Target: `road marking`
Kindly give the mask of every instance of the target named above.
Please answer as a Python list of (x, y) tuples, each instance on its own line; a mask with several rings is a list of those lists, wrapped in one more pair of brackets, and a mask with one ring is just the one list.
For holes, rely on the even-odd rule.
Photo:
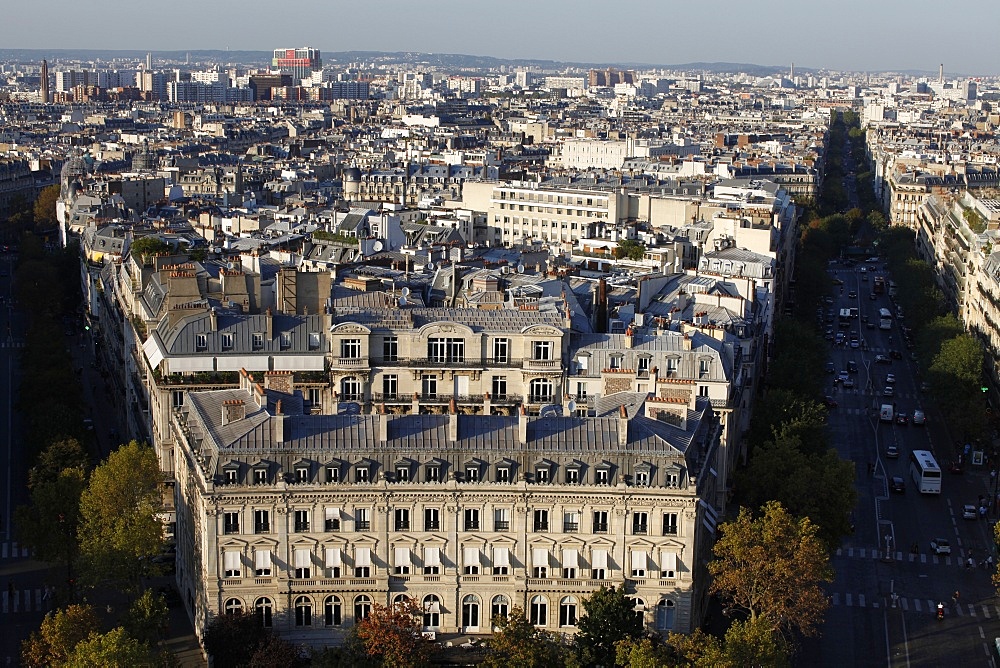
[(899, 598), (900, 607), (901, 607), (903, 611), (908, 611), (908, 599), (906, 598), (901, 598), (900, 600)]
[(982, 607), (983, 614), (986, 619), (990, 619), (991, 618), (990, 613), (988, 607), (984, 604)]
[(961, 605), (957, 605), (953, 607), (955, 611), (958, 616), (963, 616), (962, 607)]
[(839, 605), (839, 593), (833, 593), (831, 599), (832, 599), (831, 603), (835, 606)]
[(846, 606), (851, 607), (853, 606), (853, 599), (852, 594), (848, 593), (846, 594), (845, 595), (845, 602)]
[(968, 606), (969, 610), (969, 615), (975, 617), (976, 613), (975, 608), (973, 604), (969, 604)]
[(858, 597), (858, 603), (859, 607), (865, 607), (865, 598), (864, 594), (859, 594)]

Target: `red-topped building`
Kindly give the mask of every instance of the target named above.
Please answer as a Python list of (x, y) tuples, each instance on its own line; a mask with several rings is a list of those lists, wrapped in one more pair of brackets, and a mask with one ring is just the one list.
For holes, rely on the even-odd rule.
[(293, 49), (275, 49), (272, 61), (272, 68), (284, 74), (290, 75), (295, 83), (302, 79), (311, 77), (313, 71), (317, 71), (322, 69), (320, 50), (306, 47)]

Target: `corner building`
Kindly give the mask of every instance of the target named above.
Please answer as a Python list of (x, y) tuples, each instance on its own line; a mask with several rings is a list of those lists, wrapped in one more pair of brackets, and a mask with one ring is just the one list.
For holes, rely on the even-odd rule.
[(263, 622), (291, 641), (315, 646), (337, 644), (376, 602), (387, 605), (403, 595), (416, 601), (423, 612), (423, 630), (439, 639), (490, 634), (492, 617), (521, 606), (533, 624), (551, 631), (574, 633), (582, 601), (601, 585), (622, 585), (636, 600), (636, 610), (650, 630), (689, 632), (703, 620), (707, 597), (705, 567), (715, 532), (716, 514), (702, 498), (714, 498), (719, 429), (709, 399), (692, 395), (687, 401), (625, 391), (598, 399), (593, 416), (460, 415), (453, 405), (449, 415), (365, 413), (307, 415), (289, 374), (267, 373), (266, 387), (241, 370), (239, 388), (189, 393), (170, 421), (176, 438), (178, 584), (199, 633), (213, 615), (256, 608)]

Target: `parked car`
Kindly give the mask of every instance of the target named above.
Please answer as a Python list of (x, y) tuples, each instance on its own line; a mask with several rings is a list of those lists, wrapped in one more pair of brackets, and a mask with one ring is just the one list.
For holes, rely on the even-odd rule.
[(905, 483), (904, 479), (900, 476), (892, 476), (889, 485), (890, 491), (897, 493), (905, 493)]
[(874, 359), (875, 363), (882, 364), (891, 364), (891, 359), (881, 354), (877, 354)]
[(887, 446), (885, 454), (887, 458), (899, 458), (899, 451), (897, 446), (895, 444)]
[(836, 369), (834, 363), (829, 361), (826, 365), (826, 369), (827, 373), (835, 373)]
[(935, 538), (930, 543), (931, 552), (938, 555), (945, 554), (951, 554), (951, 547), (948, 540), (941, 538)]
[(858, 373), (858, 367), (857, 362), (853, 360), (849, 360), (847, 363), (849, 373)]
[(904, 426), (908, 425), (909, 419), (906, 413), (902, 412), (898, 412), (895, 417), (896, 424)]
[(889, 384), (893, 384), (897, 381), (893, 373), (888, 373), (886, 376), (886, 383)]
[(962, 515), (963, 519), (970, 520), (975, 520), (978, 518), (978, 514), (976, 506), (972, 504), (963, 504)]
[(843, 379), (843, 384), (844, 388), (849, 389), (854, 388), (855, 386), (855, 382), (853, 378), (848, 377), (844, 381)]
[(832, 409), (838, 407), (838, 402), (831, 396), (828, 395), (823, 398), (823, 403), (828, 409)]
[(892, 386), (886, 386), (883, 391), (883, 396), (886, 397), (893, 397), (894, 395), (894, 390)]

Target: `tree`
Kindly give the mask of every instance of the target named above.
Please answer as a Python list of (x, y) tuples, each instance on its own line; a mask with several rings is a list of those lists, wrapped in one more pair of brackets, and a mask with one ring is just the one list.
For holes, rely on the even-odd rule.
[(635, 601), (625, 594), (624, 588), (602, 586), (581, 602), (585, 613), (577, 620), (578, 632), (574, 639), (574, 644), (584, 665), (597, 665), (610, 666), (614, 664), (616, 652), (615, 646), (620, 640), (640, 638), (644, 629), (642, 621), (635, 613)]
[(270, 632), (262, 626), (255, 612), (246, 612), (213, 616), (204, 630), (204, 649), (213, 659), (213, 663), (216, 668), (239, 668), (248, 664), (256, 651), (266, 640)]
[(71, 585), (74, 578), (74, 566), (79, 555), (80, 500), (86, 485), (85, 473), (81, 467), (61, 469), (53, 479), (35, 483), (31, 491), (31, 501), (29, 505), (18, 507), (15, 512), (14, 523), (19, 542), (32, 549), (37, 558), (65, 566), (67, 582)]
[(43, 188), (35, 201), (33, 209), (35, 227), (39, 230), (49, 230), (55, 227), (58, 221), (56, 214), (56, 204), (59, 198), (60, 192), (60, 185), (55, 184)]
[(162, 595), (157, 593), (150, 589), (146, 589), (141, 596), (132, 603), (124, 621), (124, 627), (130, 636), (153, 647), (163, 636), (169, 619), (169, 609)]
[(980, 438), (985, 428), (985, 413), (981, 390), (982, 371), (984, 359), (982, 347), (979, 341), (971, 335), (962, 334), (942, 343), (940, 351), (932, 362), (928, 371), (930, 381), (941, 401), (944, 412), (952, 418), (954, 424), (960, 426), (966, 440)]
[(153, 660), (147, 645), (129, 636), (123, 628), (119, 627), (105, 634), (91, 634), (88, 638), (77, 645), (64, 664), (66, 668), (139, 668), (153, 666)]
[[(614, 665), (626, 668), (662, 668), (668, 666), (680, 666), (688, 664), (674, 652), (671, 646), (658, 641), (658, 637), (645, 637), (640, 639), (628, 638), (617, 642), (615, 646), (616, 654)], [(699, 628), (694, 634), (702, 634)]]
[(709, 563), (709, 572), (714, 577), (709, 593), (717, 594), (731, 607), (746, 613), (753, 622), (758, 620), (768, 628), (788, 638), (796, 631), (806, 636), (814, 635), (828, 605), (826, 597), (820, 583), (831, 579), (832, 575), (825, 547), (817, 535), (817, 527), (808, 518), (794, 519), (777, 501), (764, 504), (762, 516), (755, 519), (750, 511), (742, 508), (736, 521), (719, 524), (720, 537), (714, 548), (715, 560)]
[(172, 246), (156, 236), (151, 235), (137, 239), (130, 244), (130, 254), (139, 256), (143, 264), (149, 263), (153, 256), (162, 253), (168, 253), (172, 251)]
[(268, 633), (252, 655), (248, 664), (248, 668), (293, 668), (306, 665), (298, 648), (273, 633)]
[(81, 497), (81, 524), (80, 533), (81, 553), (88, 578), (93, 582), (104, 580), (118, 581), (130, 592), (137, 593), (140, 589), (141, 578), (148, 573), (151, 558), (162, 549), (163, 525), (158, 516), (161, 504), (161, 485), (163, 477), (154, 451), (147, 445), (133, 441), (115, 451), (92, 472), (89, 483)]
[(724, 655), (729, 665), (735, 668), (746, 666), (767, 666), (771, 668), (784, 668), (790, 665), (788, 648), (780, 634), (772, 629), (762, 617), (757, 619), (737, 620), (726, 632), (724, 644)]
[(613, 251), (613, 256), (618, 260), (627, 258), (636, 261), (642, 260), (645, 254), (646, 248), (644, 244), (635, 240), (626, 239), (619, 242)]
[(923, 327), (917, 335), (917, 351), (925, 369), (930, 366), (941, 351), (942, 344), (946, 341), (964, 333), (964, 327), (955, 315), (950, 313), (932, 320)]
[(486, 668), (548, 668), (562, 665), (565, 659), (565, 651), (562, 645), (550, 634), (532, 625), (525, 616), (522, 608), (514, 606), (509, 617), (498, 616), (493, 621), (495, 630), (488, 644), (487, 656), (482, 665)]
[(411, 598), (385, 606), (375, 603), (370, 613), (358, 626), (357, 634), (369, 656), (381, 658), (382, 665), (398, 667), (421, 667), (430, 665), (430, 654), (431, 646), (421, 635), (422, 624), (420, 608)]
[(91, 635), (99, 632), (100, 621), (94, 608), (87, 605), (70, 605), (64, 610), (57, 610), (54, 615), (48, 615), (44, 618), (38, 631), (34, 632), (22, 645), (21, 658), (23, 664), (28, 667), (39, 667), (63, 664), (77, 645)]
[(67, 438), (58, 440), (52, 443), (41, 452), (34, 466), (29, 470), (28, 481), (29, 489), (34, 488), (39, 482), (50, 481), (56, 477), (60, 471), (70, 468), (79, 468), (84, 470), (88, 469), (88, 460), (85, 450), (76, 438)]

